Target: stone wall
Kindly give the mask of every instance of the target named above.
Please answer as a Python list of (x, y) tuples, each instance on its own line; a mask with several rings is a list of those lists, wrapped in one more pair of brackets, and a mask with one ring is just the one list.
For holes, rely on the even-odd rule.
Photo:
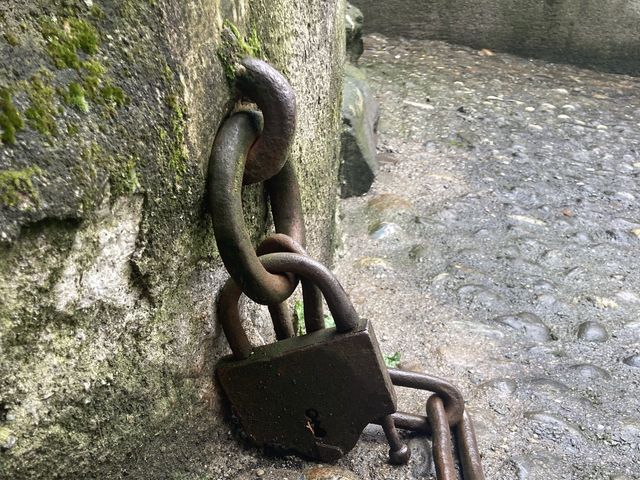
[(640, 2), (632, 0), (354, 0), (353, 3), (363, 10), (365, 21), (365, 31), (412, 37), (444, 40), (479, 48), (486, 48), (512, 52), (522, 55), (580, 64), (617, 72), (640, 74)]
[[(212, 377), (213, 361), (228, 349), (213, 314), (214, 298), (226, 274), (217, 255), (210, 217), (205, 208), (205, 176), (214, 133), (235, 102), (219, 54), (224, 21), (230, 21), (249, 37), (254, 28), (262, 56), (287, 75), (298, 98), (298, 126), (290, 157), (298, 169), (307, 221), (310, 253), (326, 261), (331, 255), (336, 194), (344, 43), (343, 8), (341, 0), (298, 2), (284, 0), (145, 0), (8, 0), (0, 3), (0, 344), (0, 478), (185, 478), (190, 466), (223, 464), (202, 447), (228, 428), (221, 421), (219, 399)], [(245, 218), (255, 241), (270, 228), (261, 186), (245, 189)], [(252, 340), (272, 338), (264, 309), (246, 305), (253, 318), (247, 325)]]

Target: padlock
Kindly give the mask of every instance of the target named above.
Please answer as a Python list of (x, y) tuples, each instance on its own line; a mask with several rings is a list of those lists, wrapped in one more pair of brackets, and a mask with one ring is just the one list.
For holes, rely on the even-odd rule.
[(305, 457), (327, 462), (335, 461), (353, 448), (365, 426), (370, 423), (380, 423), (381, 419), (396, 411), (396, 396), (371, 324), (366, 320), (358, 317), (342, 286), (327, 268), (309, 257), (293, 253), (273, 253), (259, 257), (262, 263), (270, 273), (293, 273), (314, 283), (319, 287), (335, 320), (336, 327), (323, 329), (263, 346), (251, 347), (240, 324), (237, 301), (239, 292), (223, 292), (218, 307), (218, 313), (233, 352), (220, 360), (216, 366), (216, 375), (243, 429), (252, 442), (259, 446), (270, 446), (283, 453), (293, 452)]

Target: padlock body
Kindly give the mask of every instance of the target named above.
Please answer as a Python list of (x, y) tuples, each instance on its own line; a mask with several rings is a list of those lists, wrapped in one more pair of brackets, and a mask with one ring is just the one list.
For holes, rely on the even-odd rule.
[(338, 333), (335, 328), (329, 328), (255, 348), (252, 355), (247, 360), (236, 360), (229, 356), (222, 358), (216, 366), (216, 374), (227, 397), (246, 434), (258, 446), (270, 446), (285, 452), (293, 451), (303, 456), (327, 462), (335, 461), (353, 448), (366, 425), (396, 411), (395, 393), (371, 325), (366, 319), (361, 319), (356, 330), (346, 333)]

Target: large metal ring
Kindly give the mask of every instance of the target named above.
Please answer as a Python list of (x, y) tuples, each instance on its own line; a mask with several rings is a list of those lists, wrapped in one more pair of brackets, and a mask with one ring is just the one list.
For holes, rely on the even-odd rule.
[(242, 67), (238, 69), (236, 84), (240, 92), (258, 105), (264, 117), (264, 129), (251, 148), (248, 154), (243, 179), (243, 184), (251, 184), (265, 181), (277, 174), (283, 166), (295, 131), (296, 115), (296, 103), (294, 91), (285, 77), (278, 71), (266, 62), (253, 58), (246, 58), (241, 61)]
[(285, 276), (272, 274), (266, 271), (258, 259), (244, 223), (241, 193), (245, 161), (248, 150), (258, 136), (258, 117), (254, 113), (242, 112), (234, 115), (224, 122), (217, 134), (210, 159), (208, 175), (209, 187), (209, 204), (217, 246), (224, 265), (236, 283), (247, 296), (258, 303), (268, 305), (280, 303), (291, 295), (297, 285), (289, 281)]

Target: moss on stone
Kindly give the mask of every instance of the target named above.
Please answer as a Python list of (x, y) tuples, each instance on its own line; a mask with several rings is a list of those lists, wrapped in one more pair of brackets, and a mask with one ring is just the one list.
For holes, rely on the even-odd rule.
[(47, 71), (43, 71), (39, 74), (37, 74), (32, 77), (26, 88), (29, 95), (31, 104), (25, 112), (25, 117), (27, 118), (29, 126), (40, 133), (49, 136), (57, 134), (57, 127), (55, 119), (57, 112), (53, 102), (53, 96), (54, 90), (49, 84), (49, 75)]
[(83, 62), (81, 66), (85, 70), (88, 75), (92, 75), (100, 78), (104, 75), (106, 71), (106, 67), (99, 61), (94, 59), (90, 59)]
[(97, 53), (99, 47), (100, 39), (96, 28), (90, 23), (83, 19), (77, 18), (66, 18), (61, 20), (59, 25), (57, 21), (50, 18), (42, 18), (40, 21), (40, 28), (43, 35), (47, 42), (47, 50), (50, 56), (57, 68), (72, 68), (76, 69), (80, 68), (81, 64), (79, 53), (80, 52), (90, 55)]
[(21, 42), (20, 41), (18, 37), (14, 34), (10, 32), (5, 32), (3, 35), (8, 44), (12, 46), (19, 46)]
[(221, 46), (218, 50), (218, 55), (222, 63), (228, 82), (233, 82), (235, 79), (237, 67), (241, 59), (248, 56), (257, 58), (261, 58), (262, 54), (262, 46), (254, 27), (248, 37), (241, 34), (237, 26), (228, 20), (225, 20), (222, 35), (222, 41)]
[(93, 59), (82, 62), (81, 67), (81, 77), (84, 79), (82, 85), (86, 93), (86, 96), (97, 103), (104, 105), (112, 112), (128, 103), (128, 98), (123, 89), (114, 84), (113, 80), (106, 74), (107, 69), (100, 61)]
[(79, 128), (77, 124), (70, 122), (67, 125), (67, 134), (70, 136), (74, 136), (78, 134), (79, 130)]
[(98, 5), (94, 4), (95, 5), (92, 5), (90, 10), (90, 14), (93, 18), (100, 19), (98, 20), (105, 18), (105, 12)]
[(114, 85), (109, 82), (99, 90), (100, 99), (105, 105), (115, 107), (120, 107), (124, 106), (127, 102), (127, 97), (124, 92), (121, 88)]
[(0, 88), (0, 126), (2, 129), (2, 133), (0, 137), (4, 143), (12, 144), (15, 143), (15, 134), (24, 127), (24, 123), (18, 111), (13, 103), (11, 91), (6, 88)]
[[(171, 140), (168, 146), (170, 150), (168, 161), (170, 167), (175, 173), (175, 183), (179, 184), (187, 170), (187, 164), (188, 156), (184, 148), (185, 132), (185, 119), (183, 108), (177, 96), (170, 94), (167, 98), (167, 104), (171, 111)], [(160, 130), (160, 136), (167, 138), (166, 131)]]
[(31, 177), (42, 174), (42, 170), (37, 165), (20, 170), (8, 170), (0, 171), (0, 204), (8, 207), (12, 207), (19, 203), (21, 199), (26, 198), (35, 204), (39, 203), (39, 195), (37, 190), (34, 186)]
[(137, 174), (137, 159), (134, 157), (130, 157), (123, 161), (113, 160), (110, 163), (111, 167), (110, 178), (111, 191), (114, 196), (130, 195), (140, 189), (140, 185)]
[(76, 82), (72, 82), (65, 91), (62, 92), (62, 96), (66, 104), (72, 106), (76, 108), (83, 113), (87, 113), (89, 110), (89, 106), (86, 99), (86, 93), (82, 85)]

